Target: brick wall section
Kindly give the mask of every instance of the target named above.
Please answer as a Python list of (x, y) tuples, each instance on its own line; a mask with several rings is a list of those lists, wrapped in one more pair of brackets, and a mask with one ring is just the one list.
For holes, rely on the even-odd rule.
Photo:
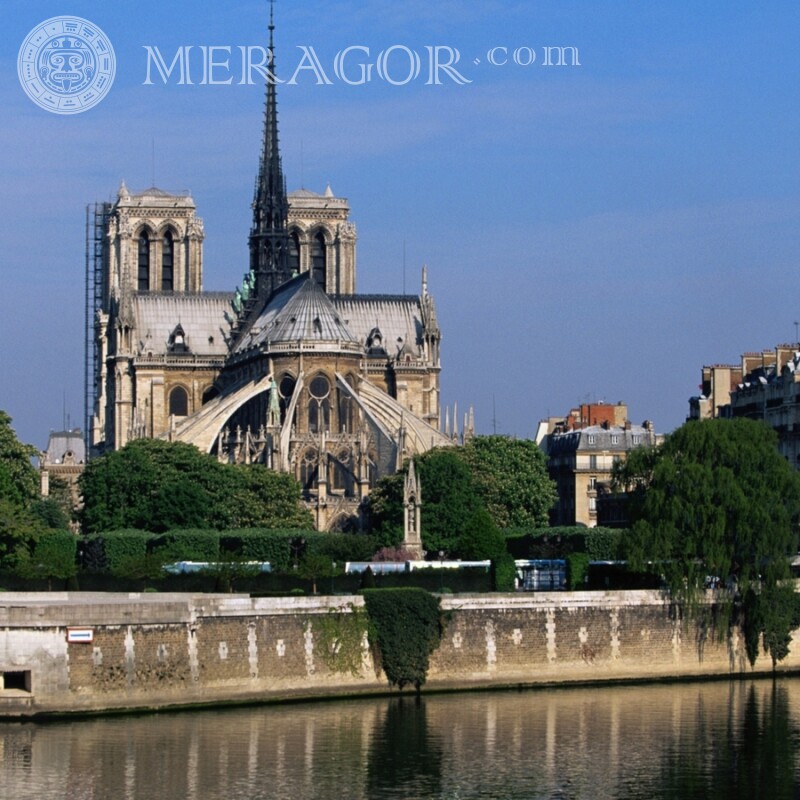
[[(386, 678), (376, 674), (368, 652), (361, 650), (361, 673), (355, 676), (328, 666), (319, 649), (324, 645), (319, 621), (333, 609), (342, 613), (364, 604), (360, 597), (255, 599), (228, 595), (0, 595), (0, 671), (30, 671), (32, 692), (0, 691), (0, 715), (14, 716), (48, 712), (167, 706), (387, 691)], [(427, 685), (428, 689), (750, 674), (740, 635), (726, 631), (722, 639), (703, 621), (676, 620), (664, 598), (653, 592), (591, 592), (570, 594), (456, 595), (441, 599), (447, 626), (440, 646), (432, 656)], [(88, 644), (66, 644), (67, 626), (91, 627), (94, 640)], [(795, 646), (780, 671), (800, 670), (800, 647)], [(761, 657), (756, 671), (771, 671), (771, 660)]]

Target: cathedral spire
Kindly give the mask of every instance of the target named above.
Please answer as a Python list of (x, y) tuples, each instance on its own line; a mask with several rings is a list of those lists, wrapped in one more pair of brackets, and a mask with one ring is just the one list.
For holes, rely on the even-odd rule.
[(255, 279), (255, 296), (259, 298), (266, 297), (276, 288), (290, 278), (288, 263), (288, 247), (289, 239), (287, 227), (288, 204), (285, 179), (283, 174), (279, 147), (275, 61), (273, 36), (274, 32), (273, 5), (271, 1), (270, 8), (268, 66), (266, 77), (266, 91), (263, 139), (253, 205), (253, 223), (249, 239), (250, 255), (250, 267)]

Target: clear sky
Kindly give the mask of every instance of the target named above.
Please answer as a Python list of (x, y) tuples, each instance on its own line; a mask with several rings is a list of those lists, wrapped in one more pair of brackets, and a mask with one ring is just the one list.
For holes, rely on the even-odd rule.
[[(794, 340), (800, 314), (792, 282), (800, 251), (800, 47), (800, 3), (674, 0), (667, 3), (426, 0), (280, 0), (276, 4), (278, 74), (288, 79), (312, 47), (330, 85), (308, 68), (278, 91), (283, 162), (289, 188), (326, 189), (348, 198), (358, 230), (358, 289), (362, 292), (418, 292), (422, 264), (426, 262), (443, 332), (443, 402), (475, 407), (478, 432), (534, 436), (537, 420), (586, 400), (627, 401), (633, 422), (651, 419), (662, 433), (683, 422), (703, 364), (738, 361), (740, 353)], [(20, 438), (43, 448), (68, 411), (73, 427), (83, 424), (84, 216), (86, 203), (113, 198), (122, 178), (133, 192), (154, 183), (167, 190), (191, 189), (205, 225), (205, 289), (233, 289), (246, 271), (250, 208), (261, 133), (262, 85), (240, 85), (241, 47), (266, 44), (266, 0), (145, 0), (110, 2), (7, 0), (0, 30), (0, 243), (0, 407), (11, 415)], [(117, 72), (113, 89), (99, 105), (78, 115), (56, 115), (40, 109), (24, 95), (17, 77), (17, 52), (30, 29), (46, 19), (68, 13), (99, 24), (116, 48)], [(154, 70), (146, 85), (147, 45), (171, 60), (179, 47), (191, 47), (193, 85), (165, 84)], [(441, 73), (442, 85), (427, 85), (430, 47), (459, 49), (462, 84)], [(345, 56), (345, 77), (356, 81), (359, 61), (377, 63), (391, 47), (385, 71), (372, 68), (372, 82), (351, 86), (335, 74), (336, 54), (353, 45), (370, 49)], [(216, 68), (214, 77), (232, 84), (202, 86), (201, 46), (231, 47), (230, 69)], [(547, 46), (577, 47), (580, 66), (545, 66)], [(420, 55), (420, 76), (406, 83), (410, 51)]]

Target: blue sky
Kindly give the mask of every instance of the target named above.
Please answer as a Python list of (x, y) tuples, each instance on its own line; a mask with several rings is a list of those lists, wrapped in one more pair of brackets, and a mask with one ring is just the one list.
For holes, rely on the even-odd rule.
[[(443, 401), (476, 408), (477, 432), (533, 436), (538, 418), (561, 413), (584, 400), (627, 401), (633, 422), (651, 419), (665, 433), (683, 422), (703, 364), (737, 361), (740, 353), (794, 340), (799, 313), (791, 282), (800, 251), (800, 81), (800, 6), (793, 2), (514, 2), (278, 1), (276, 8), (278, 73), (285, 78), (301, 63), (303, 46), (313, 48), (332, 83), (320, 86), (308, 69), (279, 90), (280, 132), (288, 188), (332, 189), (349, 200), (358, 230), (358, 290), (366, 292), (418, 292), (421, 265), (427, 262), (443, 331)], [(169, 190), (191, 189), (206, 227), (205, 289), (233, 289), (246, 269), (250, 208), (261, 130), (262, 86), (237, 85), (239, 46), (264, 45), (268, 12), (265, 0), (213, 3), (185, 0), (123, 0), (117, 3), (9, 0), (0, 32), (0, 160), (3, 179), (0, 194), (0, 407), (10, 413), (20, 438), (43, 448), (49, 430), (61, 427), (65, 405), (74, 426), (83, 422), (84, 205), (113, 197), (122, 178), (133, 191), (155, 184)], [(22, 39), (42, 20), (67, 13), (86, 18), (103, 28), (116, 49), (117, 73), (112, 92), (96, 107), (76, 116), (55, 115), (35, 107), (19, 86), (16, 63)], [(145, 85), (147, 44), (171, 57), (179, 46), (231, 46), (232, 85)], [(403, 86), (378, 78), (363, 86), (347, 85), (333, 74), (335, 54), (352, 44), (370, 48), (370, 61), (397, 44), (421, 55), (421, 77)], [(466, 84), (426, 85), (429, 46), (458, 48)], [(581, 66), (545, 67), (543, 47), (576, 46)], [(491, 66), (486, 55), (492, 47), (508, 47), (508, 65)], [(537, 59), (530, 67), (512, 63), (516, 48), (531, 48)], [(401, 80), (403, 51), (395, 49), (391, 77)]]

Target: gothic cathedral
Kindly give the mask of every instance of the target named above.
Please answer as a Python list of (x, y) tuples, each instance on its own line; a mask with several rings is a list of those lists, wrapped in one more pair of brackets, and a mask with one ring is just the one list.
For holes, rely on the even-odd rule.
[[(303, 190), (287, 194), (279, 150), (275, 82), (267, 79), (263, 138), (253, 205), (249, 269), (236, 292), (203, 292), (203, 225), (191, 196), (170, 194), (154, 187), (134, 194), (122, 183), (116, 201), (96, 206), (97, 239), (95, 257), (92, 452), (96, 454), (120, 448), (133, 438), (157, 437), (190, 443), (226, 462), (249, 463), (294, 474), (320, 530), (358, 530), (364, 501), (378, 477), (397, 471), (404, 460), (434, 447), (454, 444), (449, 432), (440, 432), (440, 331), (424, 268), (420, 295), (362, 295), (356, 293), (356, 233), (345, 198)], [(274, 27), (270, 20), (270, 54)]]

